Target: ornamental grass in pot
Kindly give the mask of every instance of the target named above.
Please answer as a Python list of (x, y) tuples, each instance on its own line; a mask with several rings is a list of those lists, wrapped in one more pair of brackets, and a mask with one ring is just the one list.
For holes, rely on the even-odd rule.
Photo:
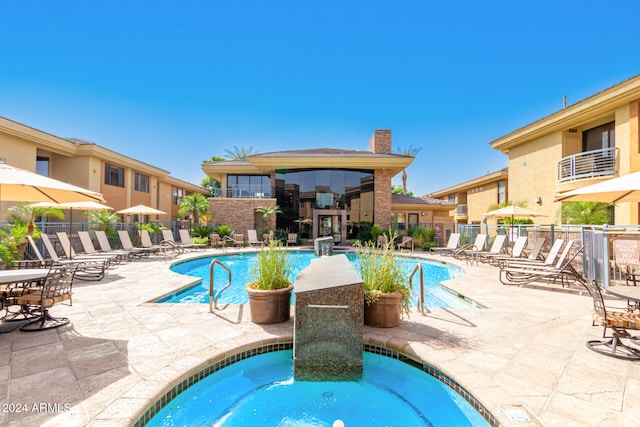
[(247, 285), (246, 290), (248, 294), (252, 322), (260, 324), (270, 324), (283, 322), (290, 319), (290, 309), (293, 287), (290, 278), (294, 265), (289, 252), (285, 249), (280, 241), (274, 241), (258, 251), (255, 258), (255, 263), (251, 270), (252, 281)]
[(365, 303), (364, 308), (364, 322), (366, 326), (381, 327), (394, 327), (399, 325), (404, 314), (409, 315), (409, 306), (411, 291), (408, 275), (399, 259), (395, 256), (392, 245), (393, 241), (377, 250), (373, 244), (368, 244), (357, 249), (357, 265), (364, 284)]

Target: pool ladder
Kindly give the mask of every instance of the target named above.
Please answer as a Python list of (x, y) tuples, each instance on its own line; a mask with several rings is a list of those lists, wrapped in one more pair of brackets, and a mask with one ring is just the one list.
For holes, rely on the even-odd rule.
[[(217, 304), (217, 300), (219, 295), (231, 285), (232, 274), (229, 268), (227, 267), (221, 262), (215, 259), (210, 263), (209, 273), (210, 278), (209, 289), (209, 312), (212, 312), (213, 308), (218, 309)], [(228, 281), (224, 287), (223, 287), (214, 294), (214, 269), (215, 265), (218, 265), (224, 269), (228, 274)]]
[[(418, 304), (418, 308), (422, 315), (427, 315), (425, 314), (424, 299), (424, 281), (422, 265), (418, 263), (414, 268), (409, 278), (409, 284), (412, 284), (413, 277), (415, 273), (419, 271), (420, 286), (420, 291)], [(426, 311), (429, 312), (428, 308)]]

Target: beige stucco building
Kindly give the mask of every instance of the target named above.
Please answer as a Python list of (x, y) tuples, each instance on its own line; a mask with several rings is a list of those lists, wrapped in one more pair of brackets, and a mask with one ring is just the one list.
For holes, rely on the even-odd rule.
[[(186, 195), (196, 192), (208, 194), (206, 190), (199, 186), (171, 177), (167, 171), (123, 155), (91, 142), (75, 139), (65, 139), (5, 118), (0, 117), (0, 156), (7, 164), (41, 174), (103, 194), (106, 204), (116, 211), (136, 205), (141, 204), (165, 211), (165, 215), (152, 216), (151, 220), (166, 222), (171, 221), (176, 217), (179, 208), (176, 202)], [(15, 202), (0, 202), (0, 221), (6, 221), (5, 211)], [(134, 218), (122, 218), (128, 222)]]
[[(484, 214), (488, 211), (490, 207), (503, 203), (508, 200), (508, 172), (506, 168), (429, 194), (428, 197), (444, 200), (457, 204), (452, 216), (456, 224), (481, 224), (485, 218)], [(495, 218), (489, 218), (486, 222), (491, 223), (496, 221)]]
[[(508, 155), (508, 193), (510, 201), (527, 201), (529, 205), (559, 223), (561, 203), (554, 201), (555, 197), (567, 191), (640, 170), (640, 154), (638, 118), (640, 101), (640, 74), (557, 112), (490, 142), (490, 146)], [(638, 203), (618, 203), (614, 209), (615, 224), (639, 224)]]

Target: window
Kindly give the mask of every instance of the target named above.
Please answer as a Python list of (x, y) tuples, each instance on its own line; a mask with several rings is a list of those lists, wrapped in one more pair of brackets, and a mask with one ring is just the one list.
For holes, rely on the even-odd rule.
[(47, 157), (37, 156), (36, 163), (36, 173), (39, 175), (45, 176), (49, 177), (49, 165), (50, 159)]
[(109, 164), (105, 164), (105, 184), (120, 187), (124, 187), (124, 169), (119, 167), (113, 166)]
[(183, 197), (183, 188), (173, 187), (173, 204), (177, 205)]
[(615, 147), (615, 122), (611, 122), (585, 131), (582, 133), (583, 138), (583, 152), (585, 152)]
[(499, 181), (497, 184), (498, 193), (497, 196), (497, 203), (500, 204), (505, 203), (505, 185), (504, 181)]
[(148, 193), (149, 191), (149, 177), (146, 175), (141, 174), (136, 172), (135, 175), (134, 179), (135, 183), (134, 184), (134, 188), (136, 191)]
[(456, 198), (455, 194), (452, 194), (448, 196), (448, 201), (452, 203), (455, 203), (456, 202)]

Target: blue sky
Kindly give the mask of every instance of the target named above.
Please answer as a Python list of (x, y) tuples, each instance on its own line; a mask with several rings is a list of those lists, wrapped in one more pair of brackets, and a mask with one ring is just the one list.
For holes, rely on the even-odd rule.
[(420, 196), (507, 167), (507, 157), (489, 147), (488, 142), (561, 109), (564, 95), (569, 105), (640, 73), (637, 23), (640, 2), (629, 0), (608, 2), (586, 0), (578, 3), (567, 1), (362, 1), (178, 1), (0, 1), (2, 52), (0, 56), (0, 115), (57, 136), (82, 138), (171, 172), (174, 177), (198, 184), (204, 176), (200, 162), (234, 147), (252, 148), (256, 152), (325, 147), (367, 150), (370, 136), (376, 128), (392, 129), (394, 148), (422, 148), (408, 172), (408, 189)]

